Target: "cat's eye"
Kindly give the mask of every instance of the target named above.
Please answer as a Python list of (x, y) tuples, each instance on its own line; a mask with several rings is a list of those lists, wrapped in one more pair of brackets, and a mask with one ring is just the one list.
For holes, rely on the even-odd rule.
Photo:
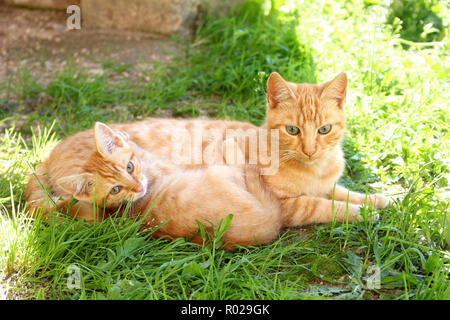
[(127, 166), (127, 172), (131, 174), (134, 170), (134, 166), (132, 162), (130, 161)]
[(326, 134), (330, 132), (332, 126), (329, 124), (324, 126), (323, 126), (318, 129), (318, 132), (321, 134)]
[(300, 133), (300, 129), (298, 127), (294, 126), (286, 125), (286, 130), (289, 134), (294, 135), (298, 135)]
[(110, 194), (113, 195), (117, 194), (121, 191), (122, 187), (120, 186), (116, 186), (114, 187), (110, 190)]

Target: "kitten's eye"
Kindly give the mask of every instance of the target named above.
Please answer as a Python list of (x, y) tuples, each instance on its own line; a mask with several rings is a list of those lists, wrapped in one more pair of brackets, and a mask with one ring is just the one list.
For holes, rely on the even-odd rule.
[(299, 128), (295, 126), (291, 126), (287, 125), (286, 127), (286, 131), (290, 134), (292, 135), (296, 135), (300, 133), (300, 129)]
[(127, 166), (127, 172), (131, 174), (134, 170), (134, 166), (132, 162), (130, 161)]
[(324, 126), (323, 126), (318, 129), (318, 132), (321, 134), (328, 134), (326, 133), (330, 132), (332, 126), (329, 124)]
[(110, 194), (113, 195), (117, 194), (121, 191), (122, 187), (120, 186), (116, 186), (114, 187), (110, 190)]

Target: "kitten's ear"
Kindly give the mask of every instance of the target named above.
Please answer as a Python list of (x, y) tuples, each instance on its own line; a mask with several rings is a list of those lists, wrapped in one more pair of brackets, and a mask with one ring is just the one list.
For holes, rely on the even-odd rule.
[(339, 108), (343, 108), (345, 102), (347, 86), (347, 77), (346, 73), (342, 72), (332, 80), (323, 84), (323, 90), (321, 94), (321, 98), (327, 100), (336, 100)]
[(106, 125), (100, 122), (95, 123), (94, 131), (96, 146), (99, 153), (106, 157), (110, 156), (120, 149), (130, 147), (126, 141), (126, 135), (116, 132)]
[(267, 100), (269, 107), (275, 108), (278, 103), (291, 99), (295, 99), (295, 95), (289, 87), (288, 84), (277, 72), (273, 72), (269, 77), (267, 84)]
[(88, 173), (82, 173), (84, 174), (79, 174), (67, 176), (61, 178), (56, 181), (57, 185), (70, 194), (75, 198), (79, 200), (87, 200), (91, 195), (94, 189), (95, 175)]

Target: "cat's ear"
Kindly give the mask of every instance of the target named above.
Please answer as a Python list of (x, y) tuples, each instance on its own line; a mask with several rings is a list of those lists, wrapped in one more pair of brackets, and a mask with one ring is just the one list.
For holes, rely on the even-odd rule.
[(346, 73), (342, 72), (332, 80), (323, 84), (323, 90), (320, 97), (325, 100), (336, 100), (339, 108), (343, 108), (345, 102), (347, 86), (348, 81)]
[(267, 100), (269, 107), (274, 108), (281, 102), (291, 99), (295, 99), (295, 95), (289, 87), (288, 83), (276, 72), (273, 72), (269, 77), (267, 84)]
[(106, 125), (100, 122), (95, 123), (94, 131), (96, 146), (98, 152), (103, 156), (108, 157), (112, 155), (120, 149), (130, 147), (126, 141), (126, 135), (116, 132)]
[(56, 181), (57, 185), (65, 191), (72, 195), (79, 200), (86, 200), (90, 198), (94, 189), (95, 179), (95, 175), (88, 173), (82, 173), (84, 174), (79, 174), (67, 176), (61, 178)]

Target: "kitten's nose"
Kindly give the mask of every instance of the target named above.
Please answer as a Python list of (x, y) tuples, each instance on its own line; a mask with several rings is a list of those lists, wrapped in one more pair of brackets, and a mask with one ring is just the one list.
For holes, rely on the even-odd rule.
[(136, 184), (133, 189), (134, 189), (135, 192), (139, 193), (143, 191), (143, 186), (140, 182), (139, 184)]

